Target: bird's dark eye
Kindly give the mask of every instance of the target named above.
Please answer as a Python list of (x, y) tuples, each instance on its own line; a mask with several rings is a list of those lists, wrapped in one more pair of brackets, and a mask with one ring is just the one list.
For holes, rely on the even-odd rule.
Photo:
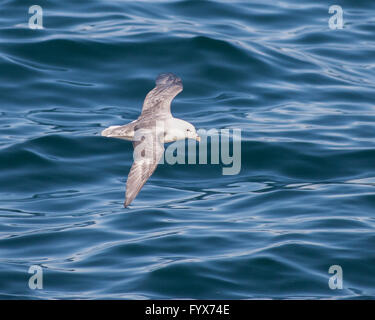
[(190, 132), (190, 129), (187, 129), (188, 132)]

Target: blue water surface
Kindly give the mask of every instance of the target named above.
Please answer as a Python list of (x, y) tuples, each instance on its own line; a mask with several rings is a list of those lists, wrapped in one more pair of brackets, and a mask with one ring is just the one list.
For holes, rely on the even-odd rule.
[[(167, 299), (176, 298), (209, 299), (331, 299), (374, 298), (375, 292), (375, 2), (371, 0), (326, 2), (319, 0), (206, 1), (180, 0), (168, 1), (42, 0), (37, 2), (43, 9), (43, 30), (32, 30), (28, 26), (30, 0), (1, 0), (0, 23), (0, 299)], [(175, 73), (183, 79), (184, 91), (173, 101), (173, 114), (192, 123), (199, 129), (242, 129), (241, 170), (238, 175), (222, 175), (222, 164), (161, 164), (128, 210), (123, 207), (125, 183), (133, 159), (131, 142), (101, 137), (99, 132), (108, 126), (128, 123), (138, 117), (145, 95), (153, 88), (156, 75), (166, 71)], [(341, 5), (344, 15), (344, 29), (329, 29), (330, 4)], [(41, 266), (43, 271), (43, 289), (30, 290), (28, 269), (33, 265)], [(334, 264), (343, 269), (343, 289), (330, 290), (328, 269)]]

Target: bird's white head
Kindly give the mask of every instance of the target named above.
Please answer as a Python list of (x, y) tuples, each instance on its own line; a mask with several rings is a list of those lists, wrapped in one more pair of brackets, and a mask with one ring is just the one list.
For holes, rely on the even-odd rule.
[(193, 139), (198, 141), (199, 143), (200, 139), (200, 138), (196, 131), (195, 127), (190, 123), (181, 119), (173, 118), (169, 120), (165, 131), (164, 137), (164, 141), (165, 143), (186, 139)]

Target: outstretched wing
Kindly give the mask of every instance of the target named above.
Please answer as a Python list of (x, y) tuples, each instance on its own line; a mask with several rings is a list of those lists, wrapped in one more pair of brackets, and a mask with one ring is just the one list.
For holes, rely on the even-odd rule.
[(133, 141), (134, 153), (134, 161), (127, 179), (125, 201), (124, 206), (127, 207), (132, 202), (148, 179), (154, 172), (164, 152), (164, 146), (159, 141), (156, 135), (152, 132), (155, 128), (151, 128), (147, 129), (140, 129), (135, 132), (135, 141)]
[(144, 102), (140, 119), (150, 117), (165, 118), (171, 116), (171, 112), (170, 107), (172, 101), (183, 89), (182, 80), (174, 74), (170, 73), (165, 73), (159, 75), (156, 80), (156, 87), (148, 93), (144, 101)]

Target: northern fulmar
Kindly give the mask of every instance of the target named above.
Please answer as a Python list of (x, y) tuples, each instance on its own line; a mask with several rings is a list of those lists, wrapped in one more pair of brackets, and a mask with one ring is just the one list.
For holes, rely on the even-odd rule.
[(182, 79), (171, 73), (163, 73), (158, 76), (156, 80), (156, 86), (147, 95), (144, 101), (142, 111), (138, 119), (128, 124), (120, 126), (111, 126), (101, 132), (102, 136), (111, 137), (129, 140), (133, 142), (134, 152), (134, 160), (127, 179), (125, 199), (124, 206), (127, 207), (134, 199), (138, 194), (145, 183), (155, 170), (164, 152), (164, 143), (187, 139), (193, 139), (200, 141), (199, 137), (194, 126), (190, 123), (172, 116), (170, 107), (172, 100), (183, 90)]

